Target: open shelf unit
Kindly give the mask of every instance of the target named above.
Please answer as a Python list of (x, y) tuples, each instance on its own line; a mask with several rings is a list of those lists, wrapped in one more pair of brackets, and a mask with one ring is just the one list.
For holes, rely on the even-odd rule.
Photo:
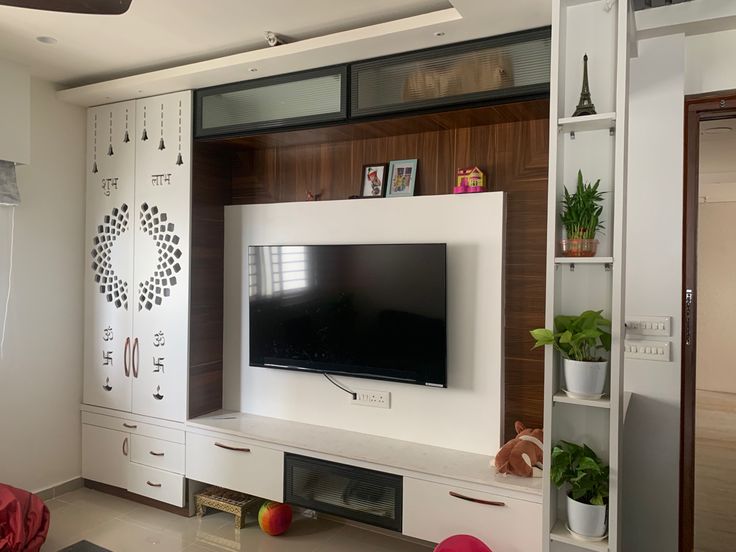
[[(621, 548), (620, 481), (622, 426), (628, 401), (623, 392), (623, 358), (624, 314), (626, 165), (628, 65), (630, 54), (630, 7), (627, 1), (611, 2), (607, 0), (553, 0), (548, 212), (547, 247), (546, 327), (553, 328), (555, 315), (574, 315), (586, 310), (601, 310), (611, 321), (612, 346), (605, 395), (599, 399), (576, 399), (565, 395), (560, 356), (548, 346), (545, 351), (545, 468), (543, 489), (544, 497), (544, 552), (585, 550), (618, 552)], [(557, 489), (550, 480), (550, 460), (553, 445), (562, 439), (589, 446), (610, 466), (607, 538), (601, 541), (587, 541), (576, 538), (567, 530), (566, 489)], [(559, 241), (566, 236), (559, 216), (564, 188), (574, 189), (579, 169), (585, 182), (600, 180), (600, 190), (604, 192), (603, 213), (604, 231), (599, 237), (598, 256), (589, 258), (560, 257)], [(584, 54), (588, 54), (588, 73), (591, 98), (597, 111), (594, 115), (571, 117), (580, 99)]]

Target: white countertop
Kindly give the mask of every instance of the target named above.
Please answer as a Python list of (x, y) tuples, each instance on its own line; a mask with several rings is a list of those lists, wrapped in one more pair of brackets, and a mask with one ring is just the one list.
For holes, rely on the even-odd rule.
[(511, 490), (541, 496), (542, 492), (542, 480), (538, 478), (526, 478), (496, 474), (495, 469), (491, 467), (492, 457), (483, 455), (333, 428), (237, 412), (220, 411), (187, 421), (188, 428), (205, 430), (325, 455), (389, 467), (400, 470)]

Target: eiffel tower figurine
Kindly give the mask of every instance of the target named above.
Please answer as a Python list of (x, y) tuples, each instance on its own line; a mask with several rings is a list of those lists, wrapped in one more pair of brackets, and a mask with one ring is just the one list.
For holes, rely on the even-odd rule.
[(592, 103), (588, 80), (588, 67), (587, 69), (588, 57), (586, 53), (583, 58), (584, 62), (584, 69), (582, 89), (579, 102), (575, 111), (573, 117), (589, 115), (596, 115), (595, 105)]

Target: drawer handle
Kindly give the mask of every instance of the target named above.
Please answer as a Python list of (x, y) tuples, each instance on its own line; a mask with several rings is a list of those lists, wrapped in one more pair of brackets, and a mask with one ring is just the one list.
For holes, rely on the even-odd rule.
[(491, 506), (506, 506), (505, 502), (495, 501), (491, 501), (470, 497), (457, 493), (453, 491), (450, 491), (449, 494), (452, 497), (467, 501)]
[(214, 445), (221, 448), (232, 451), (250, 453), (252, 449), (248, 448), (245, 448), (229, 446), (215, 441)]
[(131, 424), (123, 423), (123, 427), (130, 429), (137, 429), (138, 426), (133, 424)]
[(153, 456), (160, 457), (162, 457), (166, 454), (163, 452), (159, 452), (149, 451), (149, 454)]
[(162, 484), (160, 483), (152, 483), (151, 481), (147, 481), (147, 485), (151, 486), (152, 487), (158, 488), (162, 487)]

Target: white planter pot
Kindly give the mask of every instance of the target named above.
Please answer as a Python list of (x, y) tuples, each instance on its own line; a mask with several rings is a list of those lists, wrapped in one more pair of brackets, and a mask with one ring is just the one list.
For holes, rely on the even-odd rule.
[(577, 398), (598, 398), (603, 394), (607, 377), (608, 367), (608, 361), (594, 362), (586, 362), (567, 359), (563, 359), (563, 368), (565, 384), (565, 391), (569, 396)]
[(591, 505), (578, 502), (567, 496), (568, 529), (580, 536), (593, 539), (603, 537), (606, 533), (606, 519), (607, 505)]

